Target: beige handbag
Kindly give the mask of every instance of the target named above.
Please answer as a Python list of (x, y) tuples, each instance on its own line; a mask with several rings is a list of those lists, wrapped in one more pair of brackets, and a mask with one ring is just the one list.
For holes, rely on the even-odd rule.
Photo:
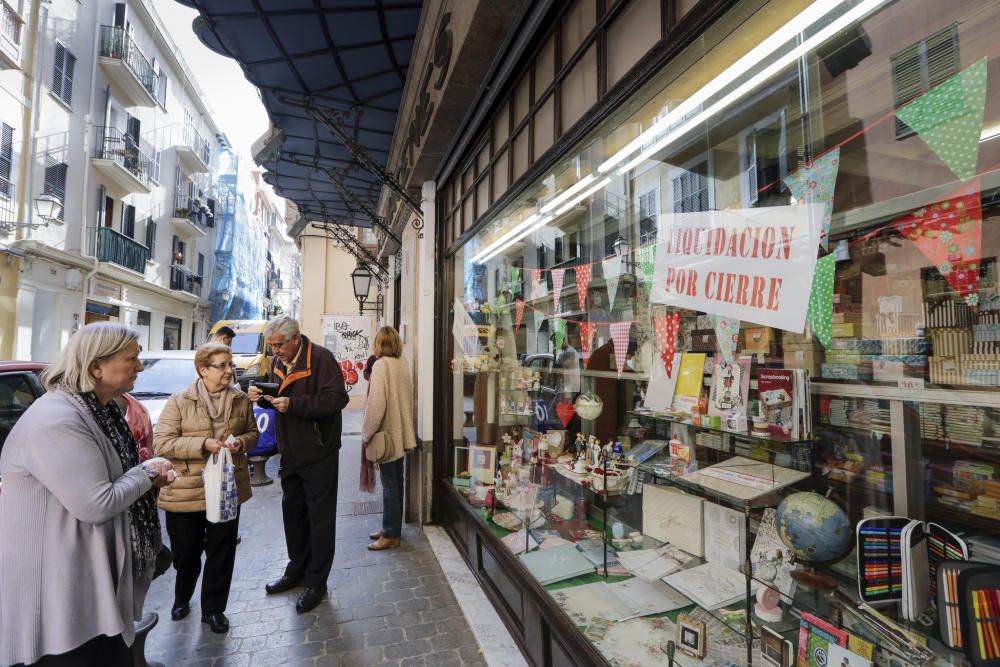
[(368, 461), (374, 463), (384, 462), (393, 450), (390, 432), (386, 431), (378, 431), (372, 437), (365, 447), (365, 456)]

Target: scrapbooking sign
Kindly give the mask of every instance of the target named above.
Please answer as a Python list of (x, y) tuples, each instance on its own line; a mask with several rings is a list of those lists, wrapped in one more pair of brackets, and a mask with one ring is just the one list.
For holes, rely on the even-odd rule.
[(800, 333), (804, 330), (822, 217), (822, 204), (711, 211), (662, 215), (659, 226), (651, 301), (738, 319)]
[(340, 365), (343, 373), (346, 388), (350, 395), (365, 396), (368, 384), (363, 375), (365, 362), (372, 353), (372, 322), (371, 317), (327, 314), (323, 316), (323, 346), (331, 351)]

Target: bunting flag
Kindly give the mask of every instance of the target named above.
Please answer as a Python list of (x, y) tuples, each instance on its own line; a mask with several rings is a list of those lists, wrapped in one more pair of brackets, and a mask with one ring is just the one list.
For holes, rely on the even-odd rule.
[(554, 354), (558, 355), (562, 347), (562, 343), (566, 337), (566, 321), (561, 318), (554, 318), (551, 320), (552, 324), (554, 348)]
[(592, 267), (589, 263), (575, 267), (575, 276), (578, 293), (579, 304), (581, 311), (586, 310), (586, 304), (587, 292), (592, 270)]
[(525, 306), (525, 302), (521, 299), (516, 299), (515, 322), (514, 326), (515, 330), (519, 329), (522, 319)]
[(613, 309), (619, 281), (621, 276), (621, 271), (622, 261), (620, 257), (616, 256), (602, 261), (603, 274), (605, 281), (609, 297), (608, 306), (609, 310)]
[(980, 259), (982, 252), (982, 214), (978, 178), (963, 186), (960, 195), (912, 211), (891, 223), (898, 232), (913, 242), (924, 255), (937, 269), (951, 287), (973, 308), (978, 307)]
[(667, 313), (669, 314), (658, 315), (653, 317), (654, 328), (660, 347), (661, 356), (664, 363), (667, 377), (671, 379), (674, 356), (676, 352), (676, 341), (679, 328), (680, 313)]
[(560, 297), (563, 286), (565, 269), (551, 269), (551, 275), (553, 286), (553, 302), (554, 312), (561, 312), (561, 308)]
[(832, 308), (835, 265), (835, 254), (828, 254), (817, 261), (811, 288), (807, 317), (808, 322), (824, 347), (829, 348), (832, 332)]
[(592, 350), (593, 339), (596, 333), (597, 324), (593, 322), (582, 322), (580, 325), (581, 347), (585, 368), (587, 364)]
[(738, 339), (740, 327), (740, 319), (736, 318), (731, 318), (718, 315), (713, 315), (713, 325), (715, 332), (718, 345), (724, 360), (728, 364), (734, 364), (734, 354)]
[(539, 297), (538, 290), (538, 286), (540, 281), (541, 275), (541, 270), (537, 269), (531, 269), (531, 299), (534, 300)]
[(560, 402), (555, 405), (555, 410), (564, 427), (567, 428), (569, 423), (575, 414), (575, 407), (572, 403), (564, 402)]
[(653, 280), (655, 268), (656, 244), (652, 242), (639, 248), (638, 254), (640, 267), (643, 274), (643, 279), (648, 290), (651, 287)]
[(517, 287), (520, 282), (521, 272), (521, 267), (511, 267), (511, 279), (510, 290), (512, 294), (517, 292)]
[(834, 193), (839, 167), (840, 148), (838, 147), (824, 155), (818, 158), (809, 165), (800, 168), (783, 179), (785, 183), (798, 203), (805, 204), (823, 203), (824, 207), (820, 239), (820, 244), (824, 250), (828, 248), (828, 237), (834, 200)]
[(625, 322), (610, 322), (610, 329), (617, 370), (619, 377), (622, 375), (627, 354), (629, 338), (629, 333), (632, 323), (630, 320)]
[(980, 142), (983, 126), (987, 81), (987, 58), (984, 57), (964, 70), (959, 72), (914, 100), (896, 112), (896, 116), (914, 131), (961, 180), (968, 180), (976, 175)]

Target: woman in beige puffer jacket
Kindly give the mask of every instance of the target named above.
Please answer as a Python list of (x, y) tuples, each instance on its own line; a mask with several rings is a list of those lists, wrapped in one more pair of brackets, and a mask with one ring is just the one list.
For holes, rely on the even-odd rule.
[[(213, 632), (224, 633), (230, 626), (224, 613), (232, 580), (239, 520), (217, 523), (207, 522), (202, 473), (210, 456), (226, 446), (232, 453), (240, 505), (249, 499), (251, 492), (246, 453), (254, 448), (259, 434), (248, 396), (233, 385), (233, 367), (230, 349), (222, 343), (207, 343), (196, 351), (195, 367), (199, 377), (186, 389), (171, 396), (160, 415), (154, 430), (154, 453), (170, 460), (179, 476), (169, 490), (159, 495), (159, 505), (166, 513), (166, 526), (173, 554), (173, 565), (177, 572), (174, 603), (171, 612), (172, 620), (180, 620), (189, 614), (189, 605), (201, 568), (202, 552), (206, 555), (201, 595), (202, 622), (208, 623)], [(236, 443), (227, 447), (224, 441), (232, 434)]]

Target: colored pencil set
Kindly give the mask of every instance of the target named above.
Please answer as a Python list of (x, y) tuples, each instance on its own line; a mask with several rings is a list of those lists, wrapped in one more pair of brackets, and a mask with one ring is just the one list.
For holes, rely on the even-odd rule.
[(902, 566), (900, 540), (901, 527), (890, 527), (866, 526), (859, 530), (863, 572), (862, 592), (866, 600), (875, 600), (881, 597), (899, 596), (902, 589)]
[(1000, 589), (978, 589), (971, 591), (973, 608), (975, 612), (975, 637), (977, 641), (976, 651), (980, 660), (1000, 660)]
[(950, 648), (963, 651), (974, 667), (1000, 667), (1000, 568), (977, 562), (948, 560), (940, 563), (937, 576), (939, 623), (943, 643)]
[(928, 537), (928, 560), (931, 576), (931, 595), (936, 597), (937, 571), (940, 562), (947, 560), (953, 560), (957, 561), (966, 560), (966, 556), (959, 545), (955, 544), (950, 535), (937, 530), (935, 524), (930, 524), (930, 529)]
[(960, 617), (961, 613), (959, 598), (958, 582), (959, 570), (955, 563), (941, 563), (940, 571), (936, 579), (940, 581), (938, 588), (938, 607), (941, 626), (942, 640), (949, 648), (960, 649), (964, 647)]

